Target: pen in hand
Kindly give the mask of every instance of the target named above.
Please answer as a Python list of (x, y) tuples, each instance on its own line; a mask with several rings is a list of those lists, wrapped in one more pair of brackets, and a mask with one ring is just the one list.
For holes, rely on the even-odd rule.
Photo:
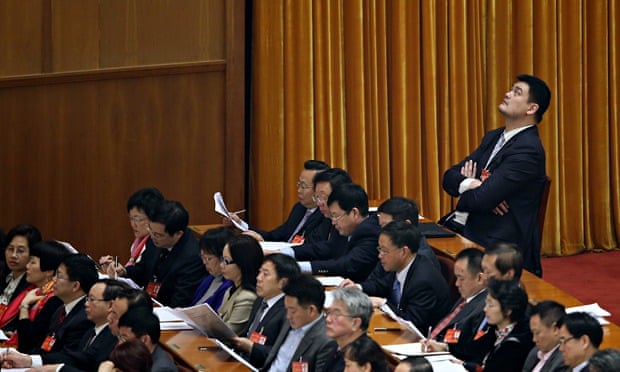
[(231, 214), (235, 214), (236, 215), (241, 214), (247, 211), (245, 210), (247, 209), (241, 209), (243, 210), (239, 210), (237, 211), (231, 212)]
[(424, 345), (423, 352), (428, 352), (428, 345), (431, 339), (432, 327), (433, 326), (429, 326), (428, 329), (428, 331), (426, 341)]

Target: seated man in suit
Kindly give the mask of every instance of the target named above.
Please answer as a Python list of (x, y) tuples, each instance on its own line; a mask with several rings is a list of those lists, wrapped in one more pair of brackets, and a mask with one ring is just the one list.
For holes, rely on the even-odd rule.
[(559, 349), (560, 341), (558, 321), (566, 315), (564, 306), (554, 301), (542, 301), (533, 307), (530, 317), (530, 326), (533, 336), (533, 340), (536, 346), (531, 350), (527, 357), (522, 372), (529, 372), (533, 371), (542, 372), (562, 372), (568, 368), (564, 365), (561, 353)]
[(108, 323), (111, 331), (115, 336), (119, 336), (119, 320), (121, 316), (131, 309), (138, 308), (143, 308), (152, 312), (153, 308), (153, 303), (151, 297), (145, 291), (128, 287), (116, 295), (112, 302), (108, 315)]
[(302, 271), (328, 275), (339, 275), (355, 281), (364, 281), (376, 265), (377, 261), (376, 247), (380, 228), (376, 217), (368, 214), (368, 198), (365, 190), (360, 185), (349, 183), (340, 186), (332, 192), (328, 199), (332, 222), (341, 235), (349, 238), (344, 246), (337, 246), (331, 243), (329, 247), (333, 253), (333, 258), (299, 262)]
[(269, 231), (261, 230), (250, 225), (250, 230), (243, 233), (253, 236), (256, 240), (261, 241), (302, 242), (307, 241), (325, 240), (327, 236), (329, 228), (329, 221), (325, 221), (316, 204), (313, 199), (313, 186), (312, 182), (313, 178), (316, 174), (330, 168), (327, 164), (321, 161), (315, 160), (309, 160), (304, 163), (304, 168), (301, 172), (297, 184), (298, 201), (293, 207), (286, 221), (281, 225), (273, 230)]
[(349, 280), (342, 281), (341, 287), (349, 287), (354, 286), (360, 288), (370, 296), (375, 307), (380, 307), (386, 304), (399, 316), (410, 321), (421, 330), (425, 330), (439, 321), (443, 316), (447, 314), (451, 306), (448, 286), (440, 272), (435, 269), (425, 257), (417, 254), (420, 237), (418, 229), (410, 223), (403, 221), (394, 221), (389, 223), (382, 229), (379, 237), (378, 254), (382, 267), (377, 267), (368, 278), (360, 284), (356, 284)]
[(487, 281), (492, 278), (499, 280), (508, 280), (515, 279), (520, 280), (523, 266), (523, 258), (517, 247), (513, 244), (500, 242), (486, 249), (481, 263), (483, 271)]
[(338, 168), (330, 168), (315, 175), (313, 179), (314, 194), (312, 198), (323, 215), (329, 226), (328, 234), (325, 239), (321, 240), (305, 241), (302, 245), (289, 248), (283, 248), (280, 252), (291, 256), (300, 261), (320, 260), (332, 258), (335, 254), (334, 250), (329, 247), (344, 247), (347, 241), (347, 237), (342, 235), (337, 231), (331, 220), (331, 213), (327, 204), (327, 201), (333, 190), (343, 184), (351, 183), (351, 177), (345, 170)]
[(257, 367), (262, 367), (275, 341), (286, 321), (286, 310), (284, 306), (284, 295), (282, 289), (289, 279), (301, 274), (299, 267), (293, 258), (282, 254), (273, 254), (265, 257), (257, 277), (256, 292), (258, 296), (250, 314), (250, 323), (247, 333), (247, 337), (236, 337), (231, 340), (236, 348), (244, 352), (251, 364)]
[(485, 354), (469, 348), (471, 342), (476, 336), (479, 327), (485, 316), (484, 311), (486, 296), (486, 281), (482, 271), (481, 263), (483, 252), (476, 248), (468, 248), (463, 250), (457, 255), (454, 266), (457, 287), (461, 297), (454, 305), (449, 314), (434, 327), (429, 338), (426, 343), (430, 351), (448, 351), (460, 360), (474, 361), (480, 364)]
[(464, 236), (485, 247), (493, 246), (498, 240), (516, 244), (522, 251), (525, 268), (539, 276), (543, 275), (540, 260), (540, 237), (536, 218), (540, 204), (546, 178), (545, 163), (545, 152), (540, 139), (537, 127), (550, 103), (551, 93), (545, 82), (538, 78), (530, 75), (519, 75), (512, 87), (505, 95), (498, 108), (505, 121), (505, 126), (488, 132), (477, 149), (459, 163), (453, 166), (444, 173), (443, 184), (444, 190), (454, 197), (459, 197), (456, 210), (469, 214), (465, 217)]
[(144, 307), (137, 307), (126, 312), (119, 320), (119, 336), (120, 342), (124, 342), (136, 339), (141, 340), (145, 345), (152, 355), (153, 361), (151, 372), (175, 372), (179, 370), (163, 348), (159, 346), (159, 340), (161, 332), (159, 319), (152, 311)]
[(117, 343), (117, 339), (111, 332), (107, 323), (107, 317), (111, 302), (124, 287), (123, 283), (113, 280), (100, 280), (92, 286), (86, 299), (85, 308), (86, 315), (92, 324), (91, 328), (83, 334), (78, 349), (64, 349), (59, 352), (46, 353), (39, 356), (16, 353), (9, 353), (6, 358), (14, 367), (25, 368), (29, 367), (40, 368), (43, 362), (43, 370), (56, 371), (64, 371), (95, 370), (102, 361), (106, 360)]
[(603, 330), (599, 322), (589, 314), (582, 312), (567, 314), (557, 323), (560, 328), (559, 342), (564, 364), (568, 366), (568, 371), (575, 372), (584, 371), (588, 371), (588, 361), (591, 356), (596, 353), (603, 339)]
[(188, 228), (189, 215), (181, 203), (174, 201), (164, 201), (156, 207), (150, 222), (147, 227), (151, 236), (140, 261), (126, 268), (119, 264), (115, 269), (114, 264), (110, 264), (108, 271), (112, 278), (115, 270), (119, 275), (128, 277), (141, 286), (156, 300), (167, 306), (174, 307), (185, 307), (190, 305), (195, 291), (202, 278), (206, 275), (206, 271), (199, 258), (199, 249), (197, 240)]
[(34, 365), (42, 365), (42, 354), (60, 352), (64, 350), (71, 351), (79, 351), (84, 334), (91, 330), (93, 324), (87, 317), (85, 310), (86, 295), (97, 280), (98, 276), (95, 264), (90, 258), (83, 254), (72, 254), (63, 258), (57, 270), (55, 288), (55, 295), (62, 300), (63, 304), (55, 313), (49, 326), (47, 335), (42, 345), (32, 350), (29, 355), (14, 353), (9, 354), (22, 361), (17, 364), (30, 363)]
[[(381, 228), (391, 221), (398, 220), (407, 221), (417, 227), (419, 224), (419, 210), (417, 204), (412, 200), (402, 197), (393, 197), (383, 202), (378, 208), (377, 215)], [(424, 256), (434, 265), (439, 272), (441, 272), (441, 268), (433, 249), (429, 246), (425, 237), (421, 235), (418, 253), (419, 255)]]
[(261, 371), (278, 372), (305, 371), (323, 371), (328, 359), (333, 353), (336, 347), (335, 342), (326, 336), (325, 319), (322, 314), (325, 298), (325, 293), (322, 284), (310, 275), (305, 274), (289, 279), (283, 289), (285, 306), (287, 311), (287, 322), (278, 336), (271, 350)]

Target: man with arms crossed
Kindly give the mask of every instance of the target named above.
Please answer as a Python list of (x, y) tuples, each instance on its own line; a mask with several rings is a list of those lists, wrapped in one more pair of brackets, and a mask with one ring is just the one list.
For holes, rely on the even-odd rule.
[(451, 196), (459, 198), (456, 210), (468, 213), (464, 229), (464, 236), (485, 247), (489, 247), (498, 241), (512, 242), (520, 248), (523, 255), (525, 268), (538, 276), (542, 276), (542, 268), (540, 262), (540, 237), (536, 218), (541, 201), (541, 196), (546, 179), (545, 162), (545, 152), (539, 136), (537, 127), (549, 105), (551, 93), (544, 81), (531, 75), (519, 75), (512, 87), (505, 95), (498, 108), (505, 120), (505, 126), (489, 132), (484, 136), (479, 147), (459, 163), (453, 166), (444, 173), (443, 187)]

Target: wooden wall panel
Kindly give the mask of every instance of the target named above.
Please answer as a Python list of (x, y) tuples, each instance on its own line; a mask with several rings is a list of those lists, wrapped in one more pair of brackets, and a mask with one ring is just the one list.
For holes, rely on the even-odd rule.
[[(224, 189), (225, 117), (225, 65), (221, 62), (166, 70), (126, 71), (65, 75), (26, 81), (13, 81), (13, 88), (0, 81), (0, 110), (6, 117), (0, 124), (7, 146), (0, 146), (0, 167), (3, 171), (3, 180), (0, 184), (0, 226), (6, 229), (17, 223), (32, 223), (40, 227), (45, 237), (69, 241), (81, 250), (96, 256), (108, 252), (125, 257), (132, 236), (125, 209), (126, 198), (136, 189), (147, 186), (156, 186), (170, 199), (181, 201), (189, 211), (192, 223), (215, 223), (221, 221), (213, 211), (213, 193)], [(241, 206), (244, 200), (230, 200)]]
[(49, 38), (51, 45), (51, 72), (82, 70), (89, 70), (98, 68), (100, 51), (99, 42), (100, 37), (99, 16), (99, 0), (81, 0), (77, 3), (73, 0), (51, 0), (51, 25)]
[(8, 0), (4, 1), (0, 1), (0, 76), (18, 75), (29, 74), (41, 71), (42, 55), (42, 3), (39, 1), (25, 1)]

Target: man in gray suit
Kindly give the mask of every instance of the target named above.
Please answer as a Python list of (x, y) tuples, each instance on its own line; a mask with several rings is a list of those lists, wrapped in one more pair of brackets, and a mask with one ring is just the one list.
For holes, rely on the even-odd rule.
[(533, 340), (536, 346), (531, 350), (526, 359), (522, 372), (528, 372), (532, 371), (543, 372), (559, 372), (564, 371), (568, 368), (564, 365), (562, 355), (559, 349), (560, 341), (560, 328), (557, 323), (565, 314), (565, 310), (564, 306), (554, 301), (542, 301), (535, 306), (532, 311), (530, 317), (530, 326), (533, 336)]
[(267, 357), (265, 364), (261, 371), (277, 372), (306, 371), (322, 371), (329, 357), (336, 351), (336, 342), (326, 336), (325, 319), (322, 314), (325, 297), (324, 289), (320, 282), (311, 276), (306, 274), (298, 277), (289, 279), (283, 290), (288, 323), (284, 326)]

